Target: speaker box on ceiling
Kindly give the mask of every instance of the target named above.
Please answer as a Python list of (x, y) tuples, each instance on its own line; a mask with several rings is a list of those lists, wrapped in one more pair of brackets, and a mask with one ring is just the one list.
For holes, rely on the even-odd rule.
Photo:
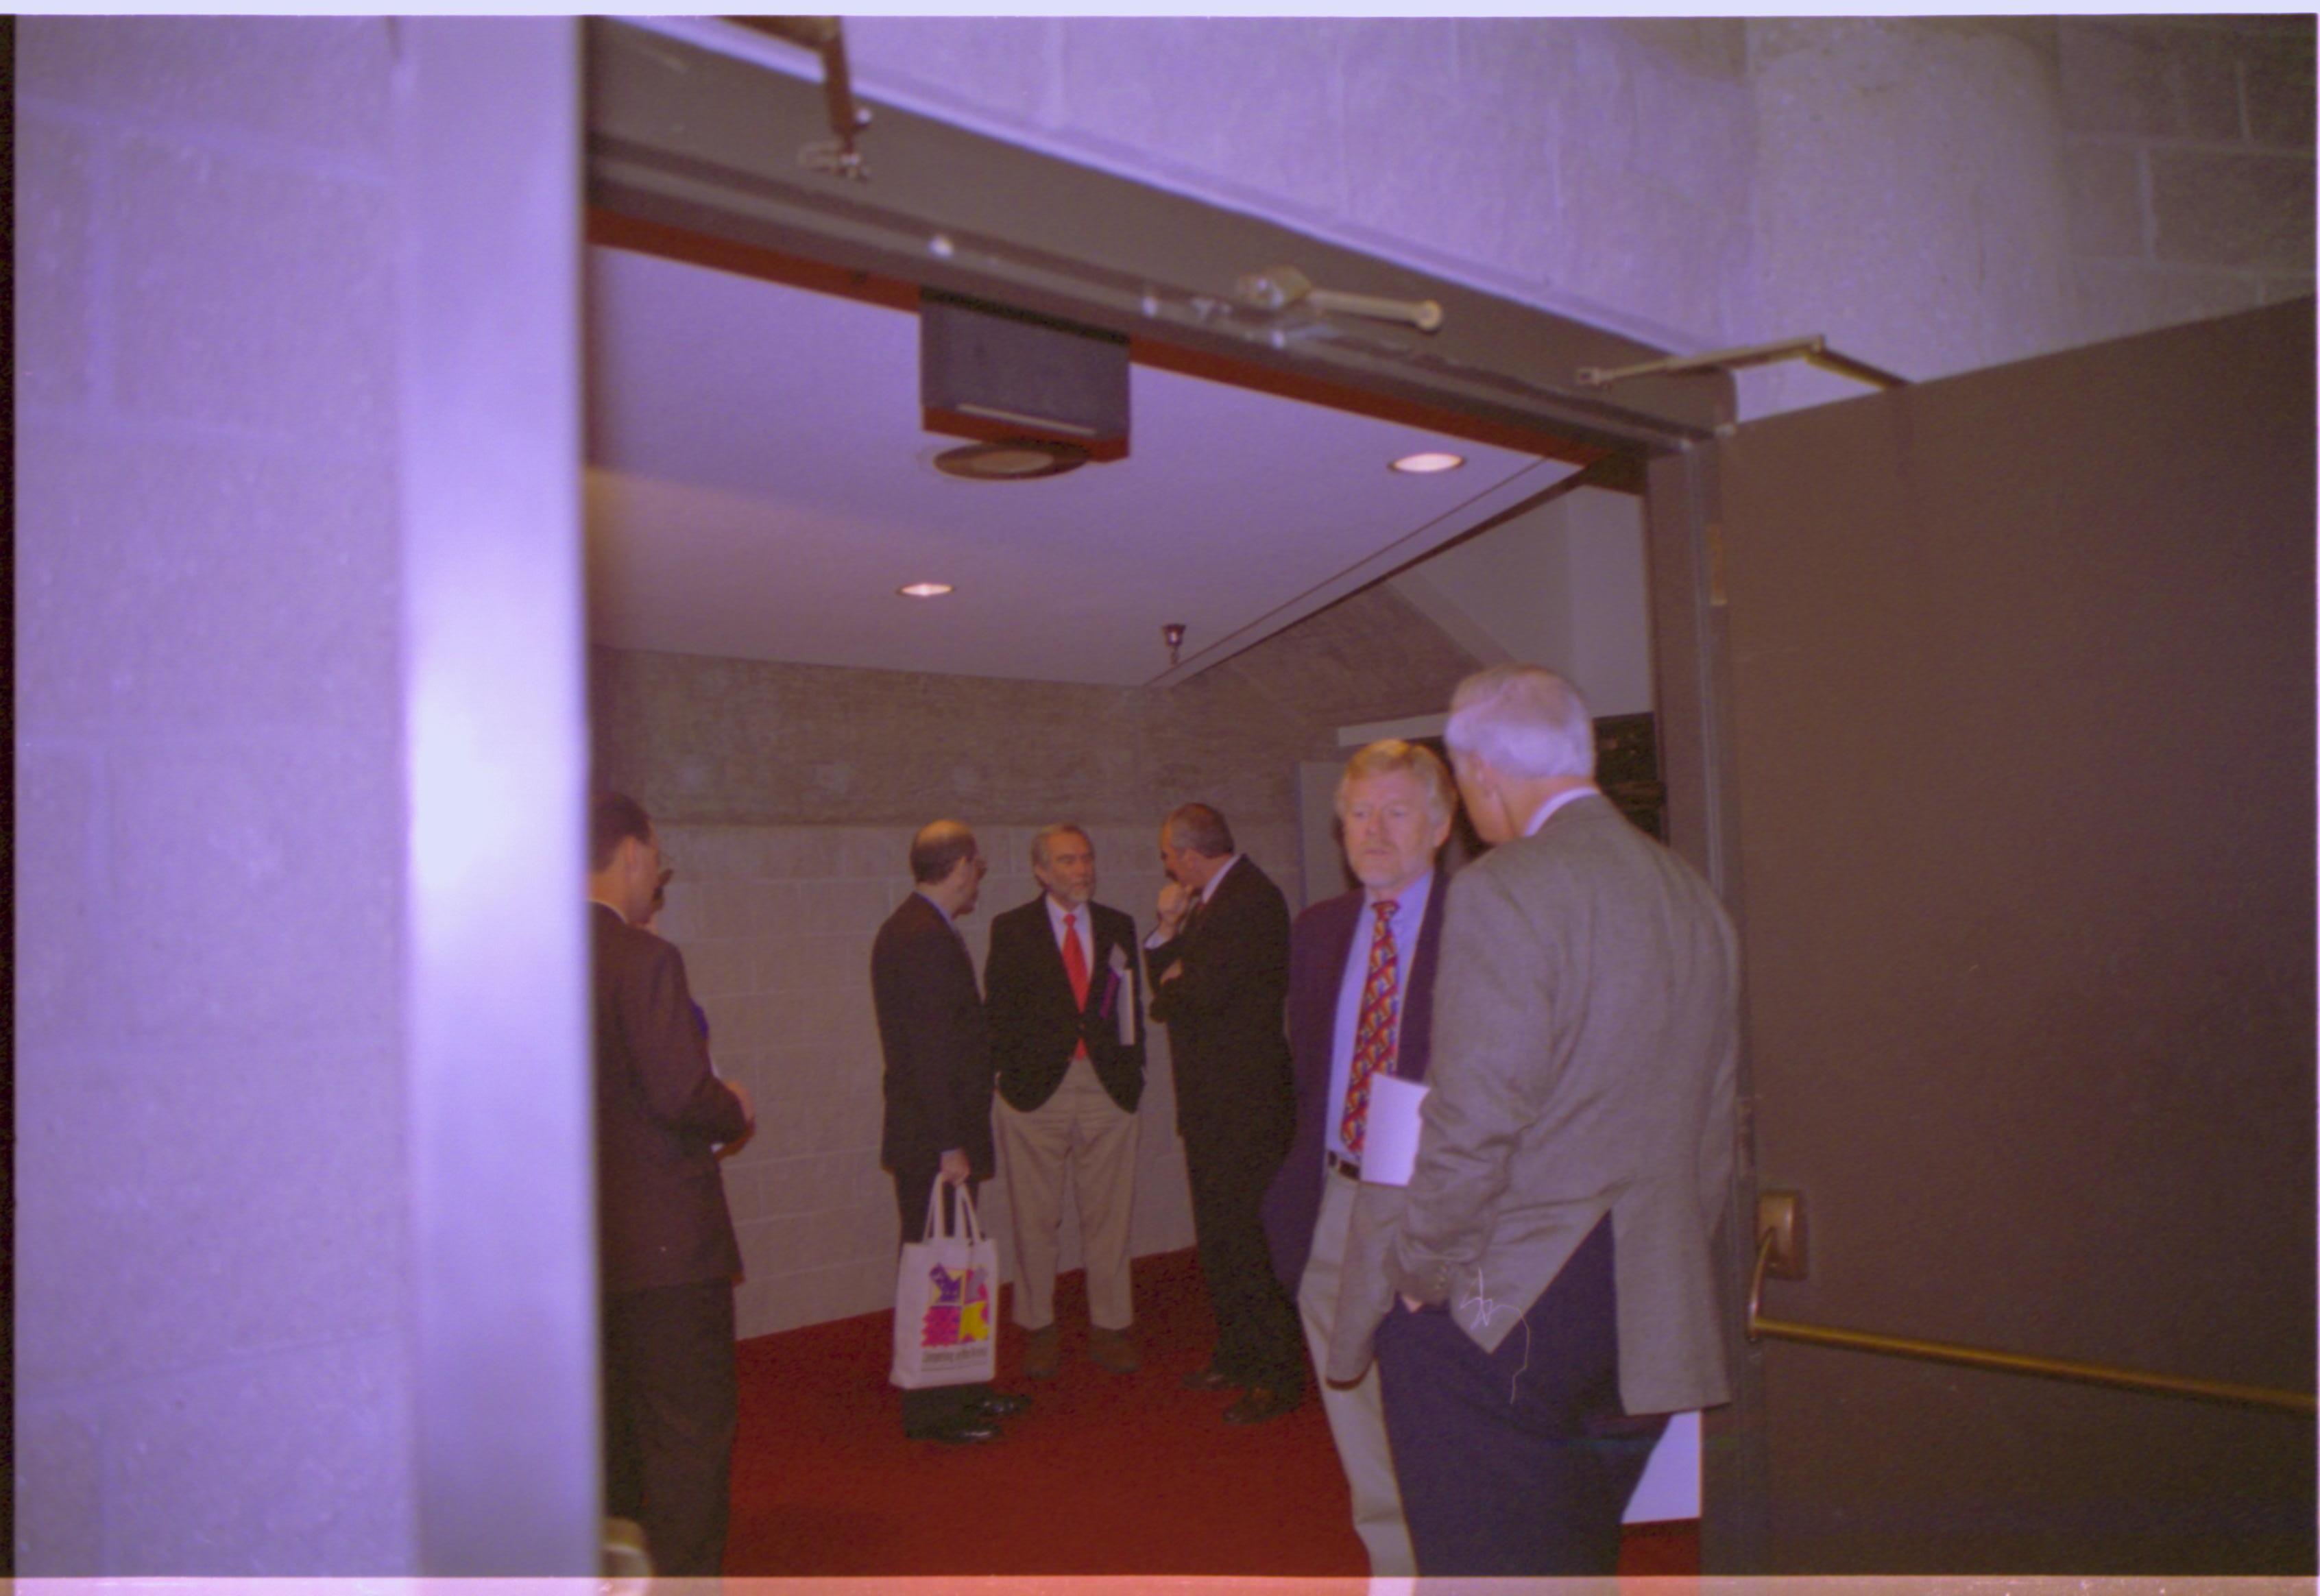
[(1097, 462), (1126, 458), (1129, 440), (1128, 348), (1125, 338), (1060, 323), (997, 306), (921, 293), (921, 404), (927, 431), (987, 442), (1029, 439), (1075, 444)]

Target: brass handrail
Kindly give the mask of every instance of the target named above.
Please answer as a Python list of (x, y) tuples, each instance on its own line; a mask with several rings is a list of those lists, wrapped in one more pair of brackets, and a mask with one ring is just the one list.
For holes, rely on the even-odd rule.
[(2316, 1401), (2311, 1393), (2166, 1374), (1764, 1318), (1761, 1312), (1761, 1298), (1774, 1236), (1769, 1229), (1761, 1238), (1748, 1301), (1747, 1333), (1751, 1342), (1766, 1338), (2100, 1385), (2202, 1401), (2313, 1415)]

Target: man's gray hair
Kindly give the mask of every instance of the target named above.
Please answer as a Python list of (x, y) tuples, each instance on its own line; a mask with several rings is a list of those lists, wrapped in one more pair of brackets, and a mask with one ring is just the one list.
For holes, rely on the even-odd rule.
[(1045, 868), (1047, 865), (1048, 848), (1053, 839), (1066, 835), (1077, 837), (1092, 849), (1092, 839), (1082, 825), (1067, 822), (1059, 822), (1043, 827), (1031, 839), (1029, 855), (1032, 865), (1037, 868)]
[(1595, 742), (1591, 715), (1577, 690), (1564, 678), (1540, 667), (1511, 664), (1493, 667), (1464, 679), (1455, 692), (1444, 736), (1453, 753), (1480, 759), (1509, 775), (1529, 778), (1569, 776), (1591, 777), (1595, 767)]
[(1225, 817), (1212, 807), (1201, 803), (1187, 803), (1170, 813), (1164, 830), (1173, 846), (1189, 848), (1205, 857), (1222, 857), (1236, 852), (1233, 836)]

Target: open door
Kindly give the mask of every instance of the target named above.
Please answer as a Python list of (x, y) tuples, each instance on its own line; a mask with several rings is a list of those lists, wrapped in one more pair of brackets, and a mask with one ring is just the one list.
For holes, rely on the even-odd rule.
[[(2309, 300), (1754, 422), (1654, 478), (1699, 504), (1701, 661), (1710, 830), (1743, 927), (1756, 1185), (1801, 1193), (1808, 1220), (1804, 1278), (1763, 1283), (1765, 1317), (2306, 1394), (2314, 1379), (2314, 323)], [(1809, 1344), (1760, 1340), (1744, 1350), (1743, 1398), (1712, 1444), (1734, 1461), (1709, 1483), (1708, 1573), (2284, 1573), (2314, 1569), (2314, 1429), (2309, 1410), (2201, 1401)]]

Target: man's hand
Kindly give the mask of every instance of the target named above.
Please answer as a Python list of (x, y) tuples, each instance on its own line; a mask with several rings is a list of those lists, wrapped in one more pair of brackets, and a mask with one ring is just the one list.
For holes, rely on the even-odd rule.
[(1165, 937), (1173, 937), (1189, 909), (1193, 898), (1192, 892), (1173, 879), (1165, 880), (1160, 889), (1156, 903), (1157, 929)]
[(940, 1159), (938, 1178), (944, 1183), (955, 1185), (965, 1184), (971, 1177), (971, 1164), (964, 1149), (952, 1149), (943, 1153)]
[(1423, 1311), (1425, 1304), (1405, 1293), (1399, 1293), (1400, 1302), (1409, 1311), (1413, 1313)]
[(753, 1106), (745, 1089), (739, 1083), (726, 1082), (725, 1085), (739, 1102), (745, 1118), (745, 1129), (739, 1136), (715, 1147), (715, 1155), (720, 1160), (730, 1157), (745, 1147), (753, 1138), (756, 1126)]

